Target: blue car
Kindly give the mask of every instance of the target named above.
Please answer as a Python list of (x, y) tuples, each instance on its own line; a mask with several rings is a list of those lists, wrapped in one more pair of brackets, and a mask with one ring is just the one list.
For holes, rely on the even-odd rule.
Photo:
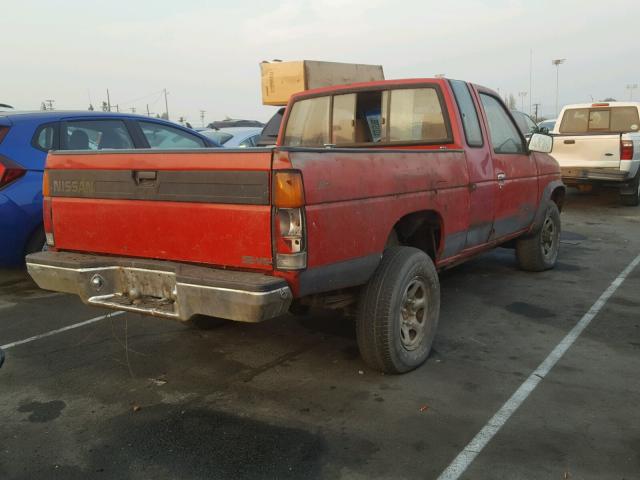
[(42, 214), (42, 178), (47, 152), (52, 149), (60, 150), (136, 149), (141, 148), (182, 149), (220, 147), (216, 142), (192, 130), (168, 121), (130, 114), (85, 111), (69, 112), (59, 111), (15, 112), (0, 112), (0, 266), (13, 266), (22, 264), (26, 254), (42, 249), (45, 244)]

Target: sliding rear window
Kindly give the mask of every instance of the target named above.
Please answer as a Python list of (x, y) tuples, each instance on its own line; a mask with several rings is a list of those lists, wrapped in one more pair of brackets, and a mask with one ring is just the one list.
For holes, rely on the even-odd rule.
[(579, 108), (565, 110), (559, 130), (560, 133), (567, 134), (600, 133), (618, 133), (637, 132), (640, 128), (640, 121), (637, 107), (612, 107), (608, 108), (597, 107), (593, 108)]
[(321, 147), (329, 145), (342, 146), (370, 146), (412, 144), (442, 144), (451, 142), (449, 122), (439, 90), (434, 87), (419, 87), (388, 90), (373, 90), (304, 99), (294, 103), (287, 124), (283, 144), (287, 146)]

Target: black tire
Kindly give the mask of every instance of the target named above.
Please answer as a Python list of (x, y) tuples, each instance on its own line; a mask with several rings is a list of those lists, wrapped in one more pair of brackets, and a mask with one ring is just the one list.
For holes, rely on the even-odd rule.
[(230, 320), (225, 319), (217, 317), (213, 317), (204, 315), (193, 315), (185, 324), (192, 328), (200, 330), (210, 330), (214, 329), (219, 328), (227, 324)]
[(638, 206), (640, 203), (640, 173), (639, 171), (634, 180), (630, 186), (634, 191), (636, 193), (628, 194), (620, 194), (620, 201), (621, 205), (626, 206)]
[[(385, 373), (403, 373), (414, 369), (422, 364), (428, 358), (438, 325), (440, 302), (440, 287), (437, 273), (430, 257), (421, 250), (410, 247), (392, 247), (385, 250), (381, 263), (361, 294), (356, 321), (356, 334), (361, 356), (369, 366)], [(415, 289), (412, 298), (410, 290)], [(418, 305), (423, 304), (422, 310)], [(411, 335), (412, 328), (415, 335)]]
[(524, 270), (538, 272), (550, 269), (554, 267), (556, 263), (559, 250), (561, 225), (560, 214), (557, 205), (551, 201), (546, 207), (542, 224), (534, 234), (517, 239), (516, 244), (516, 256), (520, 267)]

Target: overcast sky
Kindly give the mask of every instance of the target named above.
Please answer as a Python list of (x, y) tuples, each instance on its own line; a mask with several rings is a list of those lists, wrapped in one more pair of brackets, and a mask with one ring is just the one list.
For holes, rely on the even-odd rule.
[[(147, 102), (155, 114), (164, 111), (160, 90), (167, 88), (171, 120), (183, 116), (199, 125), (199, 109), (205, 109), (207, 121), (230, 117), (268, 119), (275, 109), (261, 105), (259, 61), (277, 58), (285, 60), (308, 59), (383, 64), (386, 78), (427, 77), (442, 73), (449, 77), (469, 80), (513, 95), (529, 90), (529, 57), (533, 49), (533, 87), (523, 103), (528, 112), (529, 98), (542, 104), (542, 115), (552, 116), (555, 108), (555, 70), (550, 61), (555, 58), (568, 59), (560, 68), (560, 104), (606, 98), (629, 99), (628, 84), (640, 83), (636, 1), (559, 0), (411, 1), (362, 0), (234, 1), (175, 0), (1, 0), (2, 47), (0, 85), (0, 101), (22, 109), (38, 109), (43, 99), (55, 99), (56, 109), (86, 109), (90, 102), (100, 106), (109, 87), (112, 104), (144, 112)], [(640, 98), (640, 90), (634, 90), (635, 98)]]

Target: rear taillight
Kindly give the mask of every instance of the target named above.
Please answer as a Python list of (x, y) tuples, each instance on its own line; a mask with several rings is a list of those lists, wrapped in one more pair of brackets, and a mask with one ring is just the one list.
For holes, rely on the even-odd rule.
[(632, 160), (634, 152), (633, 142), (629, 140), (621, 140), (620, 145), (620, 160)]
[(9, 131), (10, 128), (6, 126), (0, 126), (0, 143), (2, 143), (2, 142)]
[(273, 178), (273, 225), (275, 268), (283, 270), (297, 270), (306, 268), (306, 232), (304, 216), (304, 192), (301, 172), (288, 170), (289, 171), (275, 171)]
[(8, 185), (24, 175), (25, 175), (26, 171), (23, 167), (5, 157), (0, 156), (0, 189)]

